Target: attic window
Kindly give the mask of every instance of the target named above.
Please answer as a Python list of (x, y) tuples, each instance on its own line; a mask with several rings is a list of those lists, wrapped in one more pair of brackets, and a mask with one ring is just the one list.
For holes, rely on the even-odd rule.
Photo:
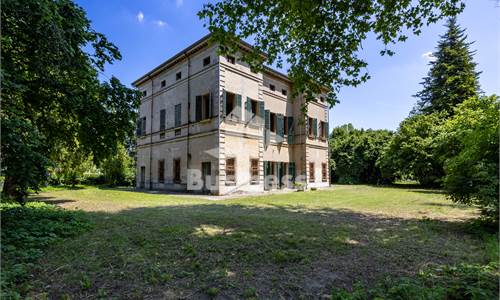
[(147, 90), (146, 90), (142, 91), (143, 98), (144, 97), (148, 96), (147, 95)]
[(210, 56), (206, 57), (203, 59), (203, 66), (206, 66), (210, 64), (211, 62)]
[(281, 93), (282, 91), (282, 95), (286, 96), (287, 94), (287, 90), (286, 89), (282, 89)]
[(320, 97), (320, 101), (323, 102), (325, 101), (325, 98), (324, 97)]
[(165, 87), (166, 85), (166, 80), (162, 80), (161, 83), (161, 88)]
[(235, 57), (233, 56), (227, 56), (226, 58), (228, 63), (235, 64)]
[(270, 83), (269, 88), (271, 91), (275, 91), (275, 85), (271, 84)]
[(182, 77), (182, 73), (181, 72), (177, 72), (176, 75), (176, 80), (180, 80)]

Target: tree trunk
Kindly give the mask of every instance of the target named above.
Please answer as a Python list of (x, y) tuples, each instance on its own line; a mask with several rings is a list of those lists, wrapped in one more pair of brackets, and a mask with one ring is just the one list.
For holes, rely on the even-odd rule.
[(25, 197), (27, 193), (26, 192), (22, 192), (20, 188), (13, 177), (7, 175), (5, 178), (3, 186), (2, 195), (2, 199), (9, 199), (17, 201), (19, 204), (24, 205), (25, 203)]

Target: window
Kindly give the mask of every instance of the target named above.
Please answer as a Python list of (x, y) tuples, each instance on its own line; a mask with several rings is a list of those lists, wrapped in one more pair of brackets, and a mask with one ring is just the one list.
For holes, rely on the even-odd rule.
[(146, 97), (147, 95), (147, 90), (143, 90), (142, 93), (143, 97)]
[(254, 121), (252, 122), (257, 122), (258, 119), (255, 117), (259, 116), (259, 102), (251, 99), (250, 102), (250, 107), (251, 111), (250, 120)]
[(146, 133), (146, 117), (143, 117), (141, 123), (141, 131), (142, 135), (145, 135)]
[(209, 55), (207, 58), (206, 56), (203, 60), (203, 66), (206, 66), (210, 64), (211, 63), (211, 59)]
[(160, 130), (165, 130), (166, 116), (166, 111), (165, 109), (161, 109), (160, 112), (160, 124), (159, 126)]
[(165, 161), (163, 160), (159, 160), (158, 163), (158, 182), (160, 183), (164, 183), (164, 177), (165, 165)]
[(236, 94), (228, 92), (226, 92), (226, 108), (225, 106), (226, 115), (230, 115), (233, 111), (236, 105)]
[(175, 135), (176, 136), (180, 136), (181, 134), (181, 129), (176, 129), (174, 133)]
[(226, 58), (228, 63), (235, 64), (235, 60), (236, 61), (234, 56), (227, 56)]
[(181, 72), (177, 72), (176, 75), (176, 80), (180, 80), (182, 77), (182, 73)]
[(282, 95), (287, 96), (287, 90), (286, 89), (282, 89), (281, 93), (282, 91)]
[(308, 128), (309, 126), (308, 131), (309, 136), (311, 139), (314, 135), (313, 124), (314, 126), (314, 119), (310, 117), (308, 119)]
[(320, 124), (320, 137), (322, 140), (326, 140), (328, 137), (328, 123), (323, 121), (321, 121)]
[(161, 83), (161, 88), (165, 87), (166, 85), (166, 80), (162, 80)]
[(165, 137), (165, 133), (160, 133), (159, 137), (161, 138), (159, 139), (164, 139)]
[(323, 182), (327, 182), (327, 165), (326, 163), (322, 163), (322, 180)]
[(211, 107), (210, 102), (210, 94), (206, 94), (201, 96), (196, 96), (196, 106), (195, 117), (196, 121), (200, 121), (206, 119), (208, 119), (210, 116)]
[(257, 184), (259, 180), (259, 168), (258, 163), (259, 165), (259, 160), (257, 159), (251, 159), (250, 162), (250, 178), (251, 184)]
[(309, 163), (309, 181), (311, 182), (315, 182), (315, 174), (314, 163)]
[(324, 102), (325, 100), (325, 98), (321, 96), (320, 98), (320, 102)]
[(226, 184), (228, 185), (232, 185), (236, 183), (235, 172), (235, 158), (230, 158), (226, 159)]
[(269, 88), (271, 91), (275, 91), (275, 85), (271, 84), (270, 83)]
[(179, 159), (174, 159), (173, 164), (173, 179), (174, 183), (179, 183), (181, 182), (180, 169), (181, 171), (180, 164), (181, 160)]
[(276, 114), (271, 112), (270, 115), (270, 131), (272, 132), (276, 132)]
[(181, 126), (181, 104), (176, 104), (175, 107), (174, 124), (175, 127)]

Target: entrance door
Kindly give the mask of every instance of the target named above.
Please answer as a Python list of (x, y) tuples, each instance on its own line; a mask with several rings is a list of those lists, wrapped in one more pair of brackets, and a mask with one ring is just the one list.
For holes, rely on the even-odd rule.
[(145, 179), (146, 171), (144, 166), (141, 167), (140, 176), (140, 188), (143, 189), (145, 188)]
[(203, 186), (202, 190), (207, 193), (210, 189), (211, 181), (211, 163), (209, 162), (202, 162), (202, 174)]

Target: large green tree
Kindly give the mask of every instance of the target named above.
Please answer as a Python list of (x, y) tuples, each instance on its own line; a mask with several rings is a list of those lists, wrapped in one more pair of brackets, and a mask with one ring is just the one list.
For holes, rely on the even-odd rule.
[(454, 111), (454, 107), (466, 100), (472, 97), (478, 96), (480, 88), (478, 80), (480, 72), (475, 72), (476, 64), (473, 60), (474, 51), (469, 50), (472, 43), (467, 42), (467, 37), (464, 29), (460, 28), (455, 17), (449, 19), (446, 25), (447, 30), (438, 43), (437, 49), (433, 54), (433, 59), (430, 63), (430, 69), (427, 76), (422, 80), (423, 89), (415, 95), (419, 98), (413, 113), (432, 113), (438, 111), (446, 111), (450, 116)]
[(82, 8), (69, 0), (2, 0), (2, 22), (1, 48), (2, 64), (2, 110), (1, 114), (2, 146), (2, 171), (5, 177), (3, 195), (21, 200), (30, 188), (37, 190), (46, 177), (51, 157), (55, 157), (58, 150), (78, 147), (79, 151), (92, 156), (97, 163), (115, 152), (118, 145), (134, 132), (134, 121), (139, 99), (137, 92), (126, 87), (113, 77), (107, 82), (100, 82), (98, 76), (106, 64), (121, 58), (119, 51), (104, 35), (93, 30)]
[(464, 7), (461, 0), (420, 0), (416, 1), (406, 0), (343, 0), (337, 1), (321, 0), (222, 0), (215, 3), (205, 4), (198, 15), (206, 21), (214, 40), (221, 43), (220, 52), (236, 52), (238, 39), (251, 39), (254, 45), (253, 52), (244, 54), (243, 59), (256, 69), (261, 68), (263, 60), (260, 52), (268, 53), (267, 63), (281, 66), (285, 60), (290, 66), (287, 74), (294, 80), (294, 92), (304, 94), (307, 101), (314, 101), (314, 97), (320, 90), (323, 85), (331, 89), (328, 99), (332, 106), (337, 100), (336, 94), (342, 86), (356, 86), (369, 78), (366, 69), (367, 63), (358, 54), (364, 40), (372, 34), (382, 42), (381, 54), (392, 54), (390, 45), (407, 39), (407, 33), (419, 34), (423, 26), (433, 23), (444, 17), (458, 14)]
[(394, 177), (391, 174), (385, 173), (390, 176), (384, 176), (377, 164), (384, 148), (390, 140), (392, 136), (391, 132), (387, 130), (356, 129), (350, 124), (346, 124), (333, 129), (330, 141), (330, 146), (332, 173), (333, 181), (343, 183), (368, 183), (375, 184), (390, 183)]

